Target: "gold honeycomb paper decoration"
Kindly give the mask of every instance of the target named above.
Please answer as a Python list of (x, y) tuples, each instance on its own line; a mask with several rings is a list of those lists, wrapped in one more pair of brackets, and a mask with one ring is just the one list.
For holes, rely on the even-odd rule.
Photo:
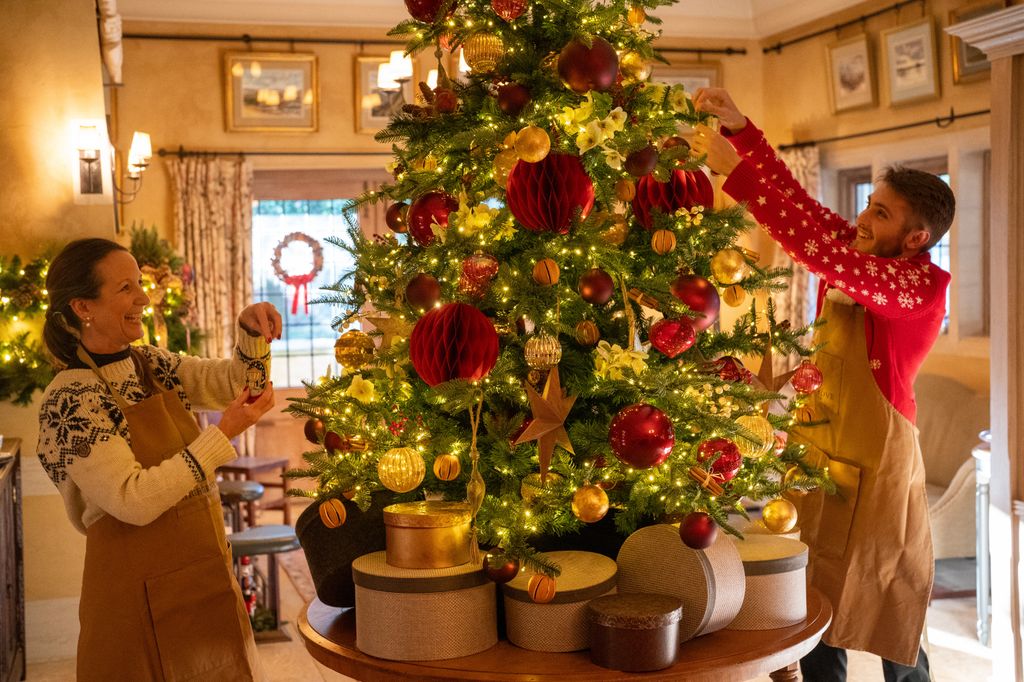
[(506, 51), (505, 45), (501, 38), (493, 34), (484, 32), (475, 34), (466, 41), (463, 49), (466, 62), (473, 72), (481, 73), (493, 71), (504, 56)]
[(418, 487), (425, 477), (426, 469), (425, 462), (421, 454), (411, 447), (403, 447), (389, 450), (383, 454), (378, 462), (378, 477), (382, 485), (391, 490), (398, 493), (408, 492)]
[(364, 332), (357, 330), (349, 330), (342, 334), (335, 343), (335, 355), (336, 361), (349, 371), (356, 371), (373, 361), (375, 346), (373, 340)]

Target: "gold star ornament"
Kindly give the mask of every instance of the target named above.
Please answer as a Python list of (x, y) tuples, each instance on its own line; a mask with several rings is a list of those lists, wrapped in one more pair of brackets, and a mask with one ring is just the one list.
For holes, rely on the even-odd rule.
[(411, 335), (412, 331), (414, 325), (408, 321), (401, 318), (379, 315), (372, 317), (365, 317), (366, 321), (372, 324), (376, 330), (380, 331), (382, 335), (380, 348), (383, 350), (390, 348), (393, 342), (396, 337), (407, 338)]
[(541, 481), (545, 481), (555, 445), (559, 445), (569, 453), (575, 454), (563, 423), (576, 400), (576, 396), (567, 396), (561, 388), (558, 367), (556, 366), (550, 370), (542, 393), (538, 393), (531, 385), (527, 384), (526, 388), (534, 419), (515, 442), (516, 445), (533, 440), (538, 440), (538, 454), (540, 465)]

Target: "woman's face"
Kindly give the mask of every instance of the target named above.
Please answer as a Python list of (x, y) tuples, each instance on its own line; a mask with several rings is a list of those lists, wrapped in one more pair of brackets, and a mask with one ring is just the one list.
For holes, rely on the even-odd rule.
[(143, 337), (142, 312), (150, 303), (141, 285), (141, 272), (133, 256), (127, 251), (116, 250), (111, 252), (96, 264), (95, 271), (100, 283), (98, 295), (96, 299), (75, 299), (72, 307), (82, 322), (82, 341), (86, 348), (95, 353), (113, 353), (124, 349), (131, 343)]

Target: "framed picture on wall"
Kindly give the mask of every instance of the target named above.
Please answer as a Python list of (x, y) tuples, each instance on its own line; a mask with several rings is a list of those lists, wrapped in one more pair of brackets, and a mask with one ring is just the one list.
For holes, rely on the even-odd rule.
[(934, 26), (931, 16), (913, 23), (882, 31), (882, 39), (884, 48), (890, 105), (896, 106), (938, 97), (940, 92)]
[(676, 63), (670, 66), (659, 64), (653, 66), (652, 71), (651, 81), (671, 85), (682, 84), (687, 92), (693, 94), (700, 87), (720, 87), (722, 83), (721, 66), (719, 62), (702, 62)]
[(355, 125), (357, 133), (374, 134), (387, 126), (392, 116), (400, 112), (403, 105), (409, 103), (415, 103), (414, 84), (418, 81), (414, 70), (413, 78), (405, 79), (401, 82), (378, 83), (379, 66), (389, 61), (388, 57), (377, 57), (361, 56), (356, 58), (355, 67)]
[(835, 113), (877, 105), (874, 66), (871, 48), (867, 34), (863, 33), (827, 46), (827, 58), (832, 108)]
[(317, 56), (312, 54), (244, 52), (234, 52), (225, 54), (225, 85), (226, 127), (228, 131), (268, 131), (309, 132), (318, 130), (319, 85), (318, 80)]
[[(954, 84), (972, 81), (981, 80), (989, 76), (991, 69), (991, 65), (984, 53), (976, 48), (967, 44), (957, 36), (951, 34), (951, 56)], [(1000, 10), (1006, 7), (1006, 0), (985, 0), (951, 10), (949, 14), (949, 22), (950, 26), (977, 18)]]

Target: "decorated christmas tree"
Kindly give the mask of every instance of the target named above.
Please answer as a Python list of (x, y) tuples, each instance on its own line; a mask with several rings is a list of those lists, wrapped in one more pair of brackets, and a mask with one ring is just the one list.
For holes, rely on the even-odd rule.
[[(384, 202), (393, 236), (368, 240), (355, 225), (333, 242), (353, 255), (355, 267), (321, 300), (344, 306), (338, 330), (371, 323), (369, 334), (353, 327), (340, 336), (335, 353), (345, 372), (310, 385), (289, 410), (307, 419), (306, 434), (317, 445), (296, 475), (316, 478), (316, 490), (295, 492), (319, 498), (327, 526), (345, 523), (337, 499), (344, 495), (365, 510), (381, 490), (396, 502), (429, 498), (469, 502), (476, 544), (488, 548), (491, 577), (506, 580), (523, 565), (540, 574), (557, 575), (558, 567), (541, 552), (595, 524), (612, 525), (621, 536), (658, 520), (681, 520), (682, 539), (693, 548), (708, 546), (719, 527), (735, 534), (728, 515), (745, 514), (741, 500), (769, 500), (764, 519), (772, 530), (789, 530), (796, 518), (784, 494), (824, 483), (820, 473), (801, 464), (799, 446), (786, 446), (786, 431), (797, 423), (804, 399), (822, 380), (815, 366), (805, 362), (794, 375), (795, 399), (778, 394), (789, 376), (772, 376), (772, 354), (808, 355), (802, 325), (776, 319), (771, 303), (755, 305), (753, 293), (785, 289), (787, 271), (757, 265), (757, 256), (736, 242), (752, 226), (741, 207), (715, 209), (713, 184), (685, 140), (686, 127), (708, 121), (682, 86), (651, 82), (656, 20), (646, 12), (673, 0), (405, 0), (412, 18), (393, 29), (413, 55), (426, 50), (437, 56), (438, 85), (419, 84), (419, 95), (376, 138), (393, 146), (393, 181), (355, 202)], [(749, 308), (726, 328), (718, 321), (722, 303)], [(445, 69), (460, 48), (470, 71), (459, 78)], [(739, 357), (762, 358), (757, 377)]]

